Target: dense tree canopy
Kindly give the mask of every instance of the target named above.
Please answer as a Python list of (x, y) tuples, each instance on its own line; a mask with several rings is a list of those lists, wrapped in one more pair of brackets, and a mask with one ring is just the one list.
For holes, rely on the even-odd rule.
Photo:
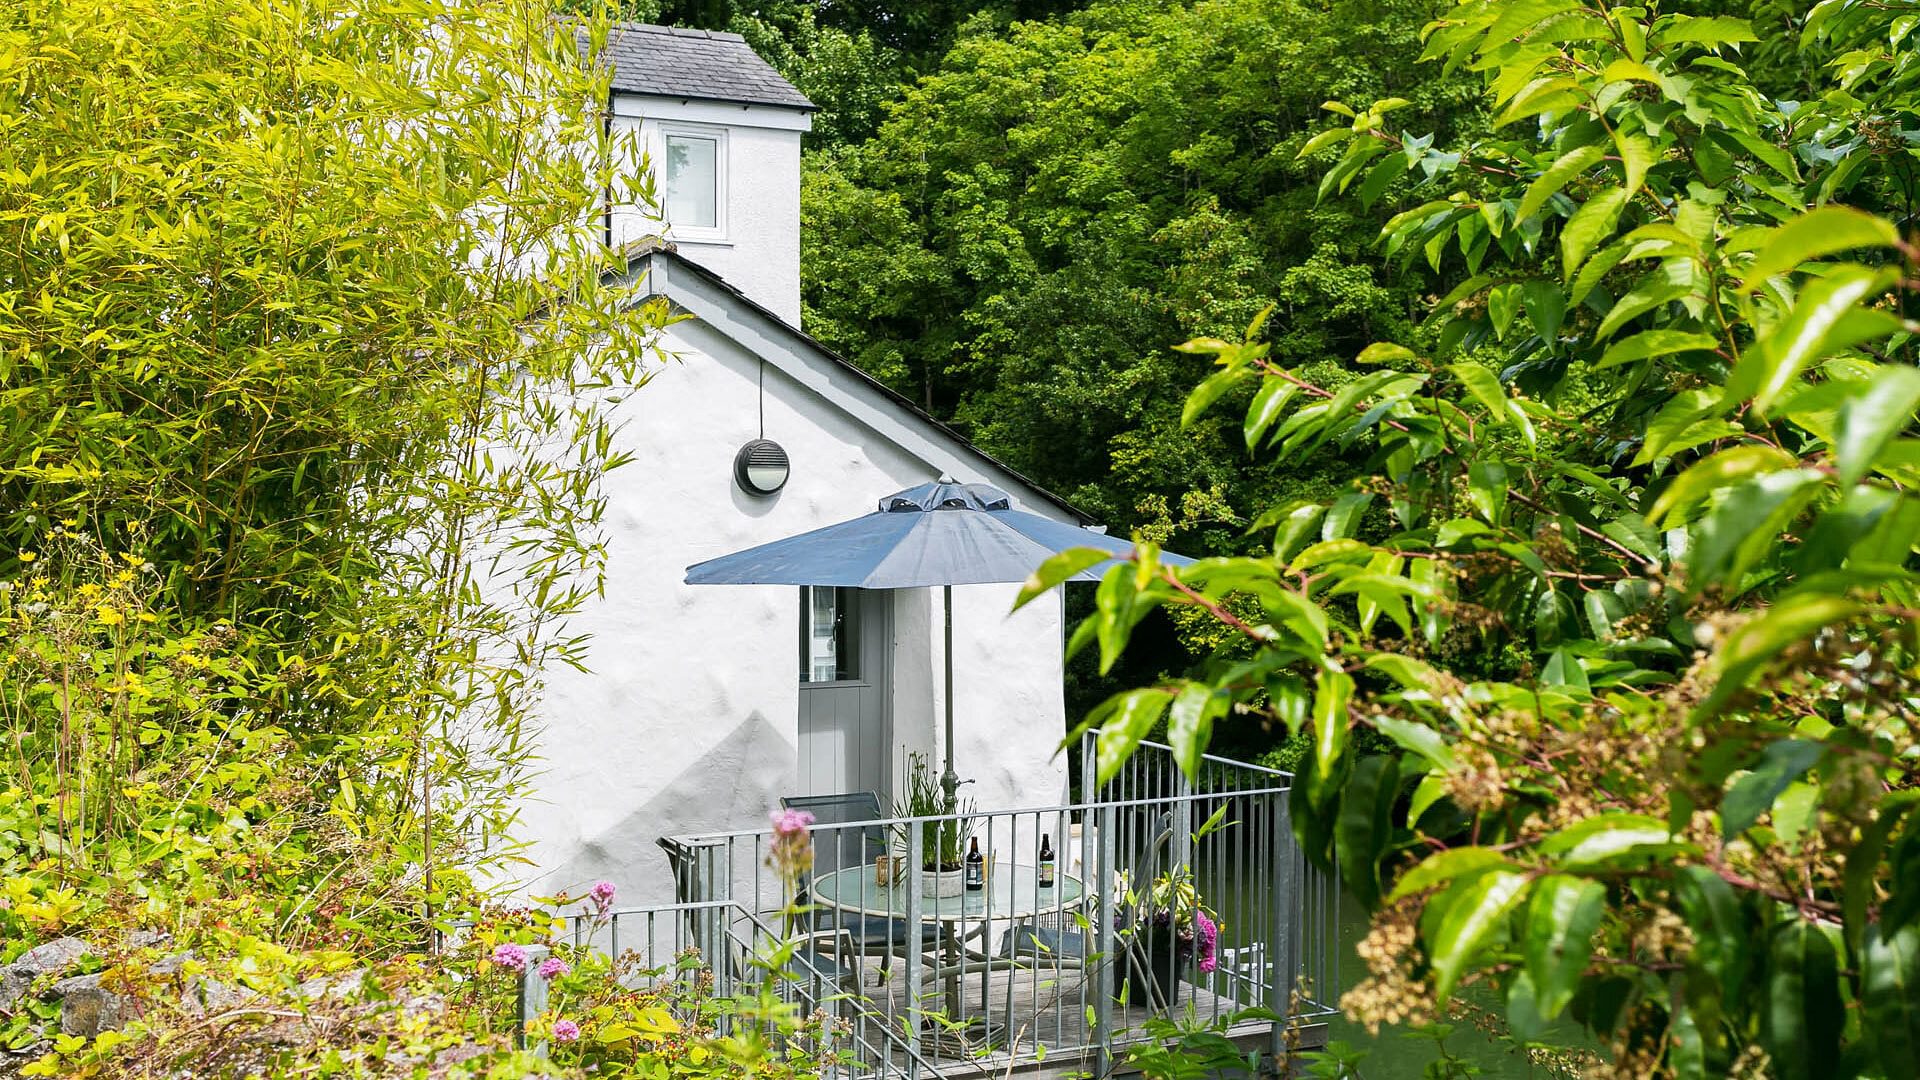
[(1121, 527), (1167, 519), (1232, 517), (1293, 482), (1297, 469), (1250, 462), (1235, 430), (1212, 421), (1182, 432), (1179, 405), (1154, 388), (1194, 382), (1205, 365), (1167, 350), (1168, 343), (1239, 326), (1268, 304), (1277, 304), (1273, 348), (1291, 362), (1317, 364), (1409, 326), (1419, 282), (1385, 280), (1364, 240), (1374, 227), (1364, 207), (1316, 205), (1317, 175), (1292, 159), (1325, 97), (1403, 95), (1443, 134), (1473, 108), (1455, 83), (1407, 68), (1425, 6), (1399, 0), (1349, 4), (1213, 2), (1192, 5), (1126, 0), (1097, 4), (1065, 18), (964, 34), (936, 71), (908, 90), (873, 140), (811, 157), (804, 185), (807, 328), (1015, 465)]

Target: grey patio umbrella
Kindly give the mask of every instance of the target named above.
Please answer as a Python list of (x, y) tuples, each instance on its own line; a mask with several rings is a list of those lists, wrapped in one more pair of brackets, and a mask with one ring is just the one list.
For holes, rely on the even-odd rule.
[[(894, 589), (941, 586), (945, 611), (945, 767), (941, 783), (950, 795), (960, 784), (953, 760), (953, 636), (951, 592), (952, 585), (1023, 582), (1045, 559), (1068, 549), (1094, 547), (1122, 556), (1132, 551), (1132, 542), (1014, 509), (1006, 493), (985, 484), (960, 484), (944, 478), (881, 498), (877, 512), (692, 565), (685, 574), (687, 584), (766, 584)], [(1081, 572), (1072, 580), (1097, 580), (1114, 562), (1110, 559)], [(1162, 562), (1185, 566), (1191, 559), (1162, 552)]]

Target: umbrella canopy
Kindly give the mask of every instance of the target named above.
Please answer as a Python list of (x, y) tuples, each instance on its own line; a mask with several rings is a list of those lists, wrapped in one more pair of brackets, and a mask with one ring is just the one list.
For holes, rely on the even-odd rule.
[[(1095, 547), (1125, 557), (1133, 543), (1013, 508), (1006, 493), (987, 485), (941, 481), (913, 487), (882, 499), (876, 512), (696, 564), (686, 571), (687, 584), (779, 584), (889, 589), (1024, 581), (1048, 557), (1072, 548)], [(1113, 563), (1108, 560), (1076, 575), (1076, 580), (1097, 580)], [(1161, 561), (1182, 566), (1191, 560), (1165, 552)]]
[[(945, 591), (945, 766), (941, 785), (951, 797), (960, 783), (954, 765), (952, 585), (1022, 582), (1050, 556), (1076, 548), (1094, 547), (1114, 553), (1117, 559), (1100, 562), (1077, 574), (1073, 580), (1096, 580), (1134, 545), (1130, 542), (1014, 509), (1006, 492), (985, 484), (961, 484), (945, 479), (883, 497), (876, 512), (689, 566), (685, 579), (688, 584), (766, 584), (894, 589), (939, 586)], [(1161, 562), (1185, 566), (1192, 560), (1163, 551)]]

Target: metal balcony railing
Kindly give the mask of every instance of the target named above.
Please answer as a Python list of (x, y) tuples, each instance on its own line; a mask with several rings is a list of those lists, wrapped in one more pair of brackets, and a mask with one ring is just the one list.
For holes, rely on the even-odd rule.
[[(1145, 1041), (1155, 1020), (1210, 1027), (1243, 1045), (1280, 1053), (1287, 1026), (1327, 1015), (1339, 974), (1331, 942), (1338, 898), (1331, 882), (1305, 864), (1288, 826), (1289, 774), (1209, 756), (1191, 781), (1174, 765), (1170, 748), (1148, 742), (1108, 783), (1075, 804), (931, 817), (822, 822), (810, 829), (813, 865), (795, 882), (774, 871), (770, 828), (663, 839), (680, 904), (622, 914), (603, 928), (605, 949), (696, 951), (717, 982), (748, 977), (735, 957), (771, 940), (797, 941), (800, 964), (781, 975), (782, 991), (834, 1015), (855, 1052), (845, 1055), (847, 1076), (953, 1076), (1046, 1064), (1108, 1075), (1130, 1042)], [(981, 888), (948, 895), (949, 881), (921, 869), (943, 830), (960, 831), (982, 854)], [(1164, 921), (1187, 930), (1187, 945), (1159, 925), (1162, 912), (1148, 899), (1160, 881), (1181, 883)], [(1219, 916), (1211, 962), (1204, 962), (1193, 902)], [(1043, 881), (1040, 854), (1043, 837), (1054, 854), (1052, 884)], [(1094, 776), (1092, 733), (1082, 745), (1083, 776)]]

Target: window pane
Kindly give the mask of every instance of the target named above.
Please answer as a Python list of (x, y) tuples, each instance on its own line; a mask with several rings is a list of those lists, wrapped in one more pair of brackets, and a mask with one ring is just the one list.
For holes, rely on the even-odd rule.
[(805, 683), (858, 680), (858, 601), (854, 590), (841, 588), (803, 588), (802, 593), (802, 621), (800, 681)]
[(717, 139), (671, 135), (665, 141), (667, 164), (666, 197), (666, 215), (670, 225), (711, 228), (717, 227)]

